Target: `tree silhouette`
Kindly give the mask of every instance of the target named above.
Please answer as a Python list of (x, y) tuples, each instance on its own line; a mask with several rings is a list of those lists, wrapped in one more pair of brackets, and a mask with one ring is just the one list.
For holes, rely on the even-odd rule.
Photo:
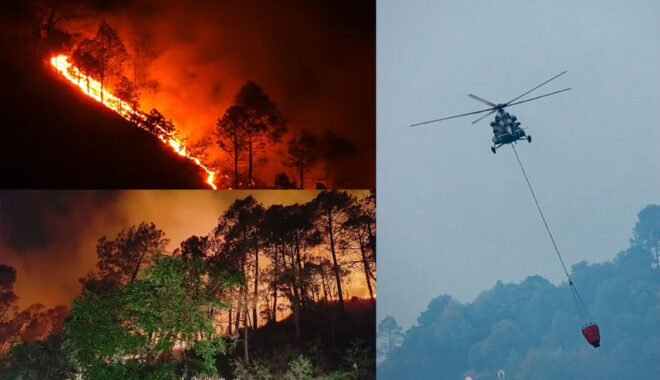
[(94, 39), (83, 39), (77, 46), (72, 55), (73, 61), (87, 77), (87, 85), (89, 93), (89, 76), (99, 76), (101, 88), (100, 101), (104, 100), (103, 88), (104, 89), (107, 78), (118, 79), (121, 77), (125, 64), (130, 57), (116, 31), (103, 19), (100, 24)]
[(244, 129), (246, 137), (246, 147), (248, 154), (248, 183), (252, 183), (253, 177), (253, 162), (257, 152), (263, 149), (266, 140), (273, 142), (278, 142), (286, 131), (286, 125), (283, 117), (273, 101), (263, 92), (262, 88), (250, 80), (242, 86), (235, 98), (235, 104), (243, 108), (245, 112)]
[(52, 7), (49, 16), (42, 26), (41, 29), (41, 35), (45, 46), (49, 54), (53, 54), (69, 52), (71, 49), (71, 35), (63, 30), (56, 27), (56, 24), (63, 19), (62, 15), (56, 17), (56, 11), (54, 7)]
[(344, 227), (346, 231), (351, 237), (349, 241), (357, 243), (360, 254), (360, 258), (365, 276), (367, 286), (371, 300), (375, 303), (372, 281), (375, 281), (375, 265), (376, 263), (374, 247), (371, 242), (375, 240), (371, 232), (375, 230), (375, 206), (367, 198), (361, 202), (356, 202), (347, 208), (347, 219), (344, 223)]
[(333, 262), (333, 267), (339, 300), (339, 307), (342, 312), (344, 311), (344, 302), (341, 282), (341, 265), (338, 259), (337, 250), (339, 239), (344, 227), (343, 224), (347, 218), (346, 212), (353, 200), (346, 192), (341, 192), (334, 190), (320, 192), (312, 202), (316, 215), (316, 222), (318, 227), (321, 232), (331, 254)]
[(660, 206), (656, 205), (649, 205), (638, 213), (638, 221), (635, 226), (633, 232), (633, 239), (631, 240), (631, 244), (642, 248), (654, 254), (656, 261), (655, 265), (660, 268)]
[(144, 88), (153, 89), (157, 88), (157, 83), (148, 79), (148, 69), (152, 61), (157, 57), (157, 53), (153, 50), (151, 41), (146, 35), (135, 35), (131, 40), (131, 59), (133, 75), (133, 82), (137, 91)]
[(287, 173), (278, 173), (275, 177), (274, 184), (274, 188), (277, 189), (294, 189), (298, 187), (295, 181), (291, 181), (291, 179), (285, 174)]
[(227, 109), (222, 119), (218, 119), (218, 121), (215, 135), (218, 137), (217, 143), (219, 147), (229, 154), (233, 158), (234, 164), (234, 188), (239, 188), (239, 182), (238, 165), (241, 154), (248, 144), (249, 136), (246, 126), (248, 115), (243, 107), (234, 105)]
[[(252, 312), (253, 316), (252, 324), (255, 329), (258, 324), (256, 308), (256, 298), (259, 282), (259, 262), (258, 227), (264, 212), (263, 208), (251, 195), (243, 199), (236, 200), (223, 215), (215, 231), (216, 236), (221, 235), (225, 238), (221, 248), (222, 255), (229, 258), (229, 262), (238, 267), (247, 276), (248, 266), (252, 261), (253, 265), (254, 295)], [(244, 356), (245, 362), (249, 364), (248, 339), (248, 288), (247, 281), (241, 290), (243, 309), (237, 308), (236, 317), (236, 327), (237, 331), (241, 311), (243, 314), (243, 326)]]
[[(130, 81), (127, 77), (123, 76), (116, 85), (115, 94), (118, 98), (122, 100), (131, 106), (133, 110), (137, 110), (138, 106), (138, 94), (134, 83)], [(119, 104), (119, 112), (122, 113), (122, 101)]]
[(102, 20), (95, 37), (96, 46), (95, 51), (97, 60), (99, 64), (99, 70), (101, 89), (101, 101), (103, 101), (103, 89), (106, 78), (111, 77), (118, 77), (122, 72), (125, 64), (129, 58), (129, 56), (123, 44), (116, 31), (104, 20)]
[(90, 272), (86, 278), (80, 280), (85, 289), (93, 291), (104, 291), (108, 288), (115, 288), (136, 280), (140, 270), (149, 265), (154, 255), (158, 252), (163, 252), (168, 242), (162, 230), (157, 229), (153, 223), (148, 224), (143, 222), (137, 226), (133, 226), (126, 230), (121, 231), (114, 240), (109, 240), (104, 236), (97, 242), (98, 270), (94, 272)]
[(398, 325), (397, 321), (391, 316), (387, 316), (378, 324), (377, 331), (377, 337), (383, 339), (383, 344), (379, 348), (381, 354), (386, 357), (391, 353), (394, 348), (400, 345), (403, 341), (404, 336), (402, 327)]
[(147, 114), (146, 123), (153, 132), (160, 133), (164, 133), (169, 136), (174, 135), (175, 129), (171, 119), (167, 120), (158, 110), (154, 108)]
[(16, 280), (16, 271), (13, 267), (2, 264), (0, 266), (0, 323), (4, 322), (8, 313), (7, 313), (18, 298), (13, 290), (13, 286)]
[(96, 40), (91, 39), (85, 39), (78, 44), (72, 55), (72, 61), (86, 77), (87, 92), (90, 93), (90, 83), (89, 76), (98, 76), (100, 73), (100, 63), (95, 54), (98, 48)]
[(288, 141), (287, 148), (287, 157), (284, 161), (285, 165), (296, 169), (296, 170), (299, 175), (300, 190), (304, 188), (304, 173), (310, 170), (313, 165), (316, 164), (321, 157), (320, 146), (318, 138), (305, 129)]

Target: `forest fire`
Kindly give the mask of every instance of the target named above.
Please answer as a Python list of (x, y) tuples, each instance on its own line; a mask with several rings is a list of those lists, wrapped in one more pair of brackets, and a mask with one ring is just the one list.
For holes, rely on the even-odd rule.
[(215, 182), (215, 172), (201, 162), (199, 158), (195, 157), (188, 152), (185, 145), (178, 139), (160, 125), (157, 124), (153, 126), (147, 124), (147, 115), (111, 93), (101, 86), (101, 83), (87, 75), (83, 74), (77, 67), (70, 62), (68, 55), (58, 55), (52, 57), (50, 60), (51, 65), (69, 81), (80, 89), (83, 93), (101, 103), (135, 125), (149, 132), (155, 136), (179, 155), (185, 157), (207, 173), (206, 183), (213, 189), (217, 189)]
[[(367, 368), (375, 361), (376, 251), (376, 194), (372, 191), (302, 191), (276, 190), (248, 191), (130, 190), (117, 191), (49, 191), (0, 191), (3, 202), (3, 218), (8, 218), (6, 235), (13, 237), (0, 242), (3, 258), (0, 268), (0, 370), (3, 378), (19, 378), (32, 363), (24, 364), (23, 355), (15, 352), (34, 352), (44, 369), (69, 364), (73, 375), (55, 378), (105, 379), (107, 372), (128, 369), (120, 378), (144, 378), (143, 374), (171, 372), (169, 378), (183, 378), (178, 371), (187, 367), (193, 375), (219, 373), (215, 378), (238, 378), (215, 363), (219, 360), (261, 363), (277, 379), (288, 378), (289, 367), (280, 365), (306, 355), (319, 355), (318, 373), (355, 370), (353, 364), (342, 359), (361, 351), (359, 364)], [(48, 243), (34, 245), (35, 234)], [(313, 345), (313, 354), (300, 344)], [(201, 373), (200, 361), (207, 363)], [(52, 344), (53, 350), (40, 349)], [(31, 378), (54, 378), (46, 375)]]

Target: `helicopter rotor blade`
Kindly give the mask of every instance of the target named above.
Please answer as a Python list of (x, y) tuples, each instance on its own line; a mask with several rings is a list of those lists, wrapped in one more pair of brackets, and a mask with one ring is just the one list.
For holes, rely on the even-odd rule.
[(473, 94), (468, 94), (468, 96), (476, 100), (486, 104), (492, 107), (494, 107), (497, 105), (493, 103), (477, 96)]
[(483, 112), (491, 111), (494, 109), (492, 108), (487, 108), (489, 109), (485, 109), (477, 111), (461, 114), (443, 118), (431, 120), (423, 122), (412, 124), (409, 126), (412, 127), (442, 121), (446, 120), (465, 116), (482, 113)]
[(570, 90), (572, 89), (570, 88), (566, 88), (564, 89), (546, 94), (532, 98), (517, 102), (508, 104), (505, 106), (507, 107), (523, 103), (527, 102), (541, 98), (556, 94)]
[(505, 104), (505, 105), (509, 105), (515, 101), (530, 93), (535, 90), (544, 85), (564, 74), (568, 71), (566, 70), (558, 74), (542, 83), (528, 91), (506, 103)]
[(471, 123), (471, 124), (475, 124), (485, 118), (493, 114), (498, 109), (493, 109), (492, 111), (482, 116), (476, 120)]

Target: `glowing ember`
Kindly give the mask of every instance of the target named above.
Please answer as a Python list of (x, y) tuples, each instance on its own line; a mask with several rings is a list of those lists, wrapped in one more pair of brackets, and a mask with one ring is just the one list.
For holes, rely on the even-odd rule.
[(69, 57), (65, 55), (59, 55), (51, 58), (50, 62), (53, 67), (72, 83), (82, 90), (82, 92), (114, 111), (127, 120), (139, 127), (153, 134), (165, 144), (170, 146), (176, 153), (190, 160), (207, 173), (206, 183), (214, 189), (217, 189), (214, 180), (216, 173), (210, 169), (197, 158), (189, 154), (186, 150), (186, 146), (170, 133), (165, 130), (161, 125), (150, 126), (146, 125), (147, 115), (137, 109), (133, 109), (131, 105), (115, 96), (113, 94), (102, 88), (100, 83), (92, 78), (82, 73), (79, 69), (69, 62)]

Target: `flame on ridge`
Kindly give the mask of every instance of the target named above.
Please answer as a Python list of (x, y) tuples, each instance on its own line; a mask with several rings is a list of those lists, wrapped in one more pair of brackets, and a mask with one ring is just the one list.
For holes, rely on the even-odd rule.
[[(117, 113), (125, 119), (133, 123), (139, 127), (153, 134), (165, 144), (170, 146), (176, 153), (190, 160), (207, 173), (206, 183), (215, 190), (217, 187), (214, 182), (216, 173), (201, 162), (199, 158), (193, 156), (186, 151), (186, 146), (168, 132), (161, 125), (155, 125), (156, 131), (148, 127), (145, 123), (148, 117), (144, 113), (137, 109), (133, 109), (131, 105), (110, 93), (106, 89), (102, 89), (100, 82), (84, 74), (75, 66), (70, 62), (68, 55), (57, 55), (50, 59), (50, 64), (68, 80), (82, 90), (83, 93), (99, 102)], [(101, 94), (103, 94), (103, 100), (101, 100)]]

